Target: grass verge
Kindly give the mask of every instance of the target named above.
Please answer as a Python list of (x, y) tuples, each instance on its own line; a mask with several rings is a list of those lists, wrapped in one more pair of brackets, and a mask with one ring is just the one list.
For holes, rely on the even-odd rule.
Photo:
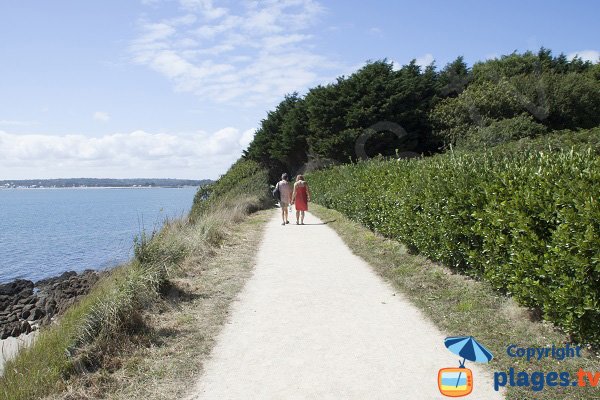
[[(104, 348), (110, 333), (130, 329), (124, 325), (135, 320), (134, 306), (141, 302), (146, 295), (155, 292), (160, 281), (161, 269), (144, 266), (135, 260), (132, 263), (115, 269), (112, 273), (101, 280), (90, 294), (77, 304), (69, 309), (60, 319), (60, 324), (42, 329), (31, 347), (21, 350), (16, 358), (6, 363), (4, 374), (0, 379), (0, 398), (8, 400), (37, 399), (50, 392), (63, 390), (67, 379), (81, 370), (88, 367), (86, 363), (92, 359), (82, 358), (83, 352), (78, 351), (94, 342), (99, 346)], [(120, 316), (125, 313), (132, 313), (131, 317), (126, 321)]]
[[(173, 221), (166, 221), (161, 230), (148, 235), (142, 234), (135, 244), (135, 258), (129, 263), (114, 269), (101, 280), (87, 297), (73, 306), (52, 326), (42, 329), (33, 345), (21, 351), (15, 359), (6, 363), (4, 375), (0, 379), (0, 400), (24, 400), (48, 397), (77, 399), (102, 398), (114, 388), (121, 390), (136, 382), (117, 379), (119, 373), (132, 368), (128, 356), (144, 348), (160, 347), (165, 339), (178, 333), (175, 329), (157, 327), (160, 321), (152, 318), (168, 310), (166, 303), (176, 307), (182, 300), (206, 297), (185, 286), (185, 277), (189, 275), (198, 277), (202, 284), (212, 285), (224, 278), (214, 271), (215, 277), (202, 271), (237, 232), (237, 226), (246, 219), (251, 212), (262, 209), (272, 202), (266, 182), (266, 173), (254, 163), (239, 161), (209, 189), (203, 187), (188, 217)], [(171, 366), (163, 359), (157, 359), (157, 372), (149, 376), (159, 379)], [(192, 315), (180, 316), (180, 324), (196, 322)], [(226, 297), (231, 294), (223, 286), (219, 286)], [(230, 266), (237, 272), (237, 263)], [(176, 312), (165, 312), (172, 316)], [(151, 398), (146, 396), (133, 398)]]
[[(163, 288), (163, 296), (144, 311), (142, 316), (147, 327), (133, 337), (127, 338), (130, 343), (127, 350), (113, 355), (103, 369), (82, 374), (68, 382), (63, 391), (47, 397), (46, 400), (105, 399), (113, 400), (128, 399), (183, 399), (193, 387), (196, 378), (202, 373), (204, 361), (215, 344), (215, 339), (227, 319), (230, 305), (252, 272), (255, 254), (262, 236), (263, 227), (273, 213), (269, 211), (259, 211), (230, 227), (218, 247), (207, 257), (200, 252), (188, 257), (170, 277), (168, 286)], [(180, 231), (180, 239), (189, 235)]]
[[(444, 332), (449, 336), (469, 335), (475, 337), (493, 352), (495, 359), (487, 366), (493, 371), (508, 371), (513, 367), (515, 372), (524, 371), (530, 373), (538, 371), (545, 373), (568, 371), (573, 381), (579, 368), (592, 372), (600, 372), (600, 360), (597, 355), (586, 349), (581, 358), (566, 358), (560, 361), (550, 358), (528, 362), (522, 358), (512, 358), (507, 355), (507, 347), (511, 344), (526, 347), (564, 346), (568, 337), (549, 323), (532, 321), (529, 312), (516, 304), (513, 300), (494, 291), (490, 285), (452, 272), (448, 269), (421, 256), (409, 254), (405, 246), (396, 241), (387, 239), (352, 221), (339, 212), (313, 204), (310, 211), (323, 220), (334, 221), (328, 224), (338, 233), (353, 252), (368, 262), (378, 274), (400, 291)], [(596, 387), (545, 387), (539, 391), (532, 391), (532, 381), (528, 387), (507, 387), (507, 399), (600, 399), (600, 384)]]

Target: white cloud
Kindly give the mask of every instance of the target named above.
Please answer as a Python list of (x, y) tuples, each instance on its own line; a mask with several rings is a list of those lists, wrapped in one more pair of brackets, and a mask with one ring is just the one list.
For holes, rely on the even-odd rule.
[(435, 60), (433, 55), (430, 53), (426, 54), (416, 58), (416, 64), (423, 68), (427, 67), (428, 66)]
[(369, 29), (369, 33), (378, 37), (383, 37), (383, 30), (379, 28), (375, 27), (373, 27)]
[(162, 0), (141, 0), (141, 2), (143, 5), (150, 6), (154, 6), (158, 5), (161, 1)]
[(596, 63), (600, 62), (600, 51), (594, 50), (581, 50), (583, 51), (579, 51), (568, 54), (567, 57), (570, 61), (571, 60), (576, 56), (580, 57), (582, 60), (586, 61), (590, 61), (594, 63)]
[(205, 18), (210, 19), (217, 19), (227, 14), (228, 12), (227, 8), (214, 7), (211, 0), (180, 0), (181, 6), (186, 9), (192, 11), (199, 11)]
[(128, 133), (118, 133), (95, 137), (80, 135), (66, 135), (60, 136), (33, 134), (18, 135), (0, 131), (0, 171), (5, 175), (10, 172), (21, 176), (0, 176), (0, 179), (5, 179), (81, 176), (97, 177), (101, 176), (206, 177), (215, 177), (229, 165), (234, 162), (252, 139), (255, 130), (244, 131), (231, 127), (227, 127), (212, 133), (200, 131), (192, 134), (152, 133), (139, 130)]
[(10, 120), (0, 120), (0, 126), (29, 126), (37, 124), (35, 123), (37, 122), (30, 121)]
[(130, 46), (134, 62), (149, 67), (173, 82), (175, 89), (184, 92), (190, 92), (213, 101), (248, 105), (275, 101), (288, 92), (301, 91), (324, 80), (330, 73), (324, 73), (340, 66), (327, 57), (319, 54), (314, 49), (314, 38), (306, 32), (307, 28), (314, 25), (324, 9), (313, 0), (270, 0), (247, 2), (234, 10), (214, 5), (212, 0), (178, 0), (183, 16), (159, 21), (144, 21), (140, 23), (141, 34)]
[(107, 112), (97, 111), (95, 113), (94, 111), (92, 118), (97, 121), (103, 122), (107, 122), (110, 120), (110, 116)]
[(245, 130), (247, 131), (243, 132), (239, 140), (239, 144), (243, 149), (247, 149), (247, 148), (254, 138), (256, 131), (256, 129), (252, 128), (254, 129)]

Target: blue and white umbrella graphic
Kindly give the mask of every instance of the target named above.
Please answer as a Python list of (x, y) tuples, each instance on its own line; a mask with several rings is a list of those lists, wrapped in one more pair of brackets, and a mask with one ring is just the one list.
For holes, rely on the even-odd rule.
[[(489, 350), (479, 343), (471, 336), (458, 336), (456, 337), (447, 337), (444, 341), (445, 346), (453, 353), (463, 358), (462, 362), (460, 362), (460, 368), (464, 368), (465, 359), (473, 362), (486, 363), (493, 359), (493, 355)], [(457, 386), (461, 375), (460, 372), (457, 381)]]

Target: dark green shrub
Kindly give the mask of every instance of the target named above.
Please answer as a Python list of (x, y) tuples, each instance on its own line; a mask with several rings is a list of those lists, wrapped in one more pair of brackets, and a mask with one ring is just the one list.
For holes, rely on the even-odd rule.
[(547, 132), (547, 128), (543, 125), (535, 121), (533, 117), (523, 114), (515, 117), (499, 120), (493, 120), (487, 125), (470, 128), (466, 136), (458, 141), (457, 145), (464, 148), (475, 150), (489, 148), (504, 143), (526, 138), (534, 138), (542, 135)]
[(421, 160), (402, 160), (394, 161), (374, 160), (336, 167), (311, 173), (308, 177), (315, 202), (339, 211), (388, 237), (395, 238), (427, 256), (468, 274), (485, 278), (496, 288), (507, 292), (524, 305), (541, 309), (545, 318), (556, 323), (579, 340), (600, 343), (600, 208), (597, 203), (600, 192), (600, 158), (592, 147), (587, 148), (582, 144), (571, 150), (559, 148), (571, 137), (594, 135), (593, 130), (587, 133), (565, 134), (555, 141), (552, 151), (537, 150), (538, 142), (531, 141), (516, 150), (515, 146), (499, 146), (487, 152), (472, 153), (468, 152), (450, 153)]

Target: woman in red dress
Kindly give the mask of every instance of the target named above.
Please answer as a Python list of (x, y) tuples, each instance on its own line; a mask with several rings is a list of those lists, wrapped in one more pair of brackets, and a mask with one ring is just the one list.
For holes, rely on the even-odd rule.
[(305, 211), (308, 211), (308, 203), (310, 200), (310, 191), (308, 185), (304, 179), (303, 175), (298, 175), (295, 182), (292, 197), (292, 204), (295, 204), (296, 212), (296, 224), (300, 224), (304, 225)]

